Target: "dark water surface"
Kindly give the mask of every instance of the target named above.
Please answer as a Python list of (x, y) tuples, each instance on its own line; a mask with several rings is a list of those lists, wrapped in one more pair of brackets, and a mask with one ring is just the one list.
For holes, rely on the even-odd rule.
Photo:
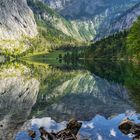
[(118, 130), (118, 126), (121, 121), (127, 117), (134, 120), (136, 122), (140, 122), (140, 65), (125, 62), (87, 61), (80, 61), (72, 63), (64, 63), (60, 61), (55, 62), (43, 60), (35, 62), (37, 61), (8, 62), (0, 65), (0, 138), (3, 140), (8, 140), (16, 138), (19, 139), (29, 139), (26, 135), (26, 130), (30, 128), (35, 129), (43, 125), (49, 131), (53, 130), (56, 131), (63, 129), (67, 121), (72, 118), (75, 118), (84, 123), (80, 132), (81, 136), (95, 140), (131, 140), (133, 136), (125, 136)]

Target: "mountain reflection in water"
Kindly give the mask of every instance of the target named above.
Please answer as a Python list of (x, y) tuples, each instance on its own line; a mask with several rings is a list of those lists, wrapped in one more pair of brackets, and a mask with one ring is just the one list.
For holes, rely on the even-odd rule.
[[(46, 102), (51, 102), (54, 98), (56, 101), (50, 105), (48, 105), (38, 109), (35, 105), (34, 109), (38, 110), (43, 112), (38, 116), (45, 116), (52, 117), (54, 120), (59, 121), (67, 120), (71, 118), (75, 118), (79, 120), (89, 120), (93, 118), (97, 113), (104, 115), (105, 117), (109, 117), (115, 114), (118, 114), (126, 111), (127, 110), (132, 109), (128, 96), (128, 91), (122, 86), (118, 84), (112, 83), (110, 83), (107, 81), (87, 72), (85, 72), (81, 74), (77, 74), (74, 78), (70, 79), (55, 87), (49, 95), (46, 94), (45, 98)], [(41, 98), (42, 99), (38, 99), (38, 101), (43, 99)]]
[[(127, 117), (131, 117), (137, 121), (138, 121), (139, 115), (134, 113), (132, 114), (128, 113), (124, 114), (127, 110), (135, 110), (139, 113), (139, 104), (140, 106), (138, 90), (139, 91), (139, 76), (140, 78), (139, 66), (134, 66), (130, 64), (123, 65), (116, 63), (111, 62), (106, 64), (100, 62), (98, 63), (87, 63), (81, 67), (76, 67), (69, 69), (69, 66), (60, 66), (49, 65), (45, 63), (31, 62), (17, 62), (2, 64), (0, 71), (0, 126), (0, 137), (2, 140), (14, 138), (18, 131), (24, 130), (33, 125), (28, 125), (32, 122), (40, 122), (45, 117), (52, 118), (53, 125), (42, 123), (40, 123), (49, 129), (53, 129), (58, 130), (64, 127), (61, 123), (55, 123), (60, 122), (67, 121), (72, 118), (76, 118), (84, 123), (80, 133), (83, 136), (93, 138), (98, 140), (102, 139), (107, 140), (116, 139), (121, 139), (126, 140), (131, 138), (124, 136), (118, 131), (117, 127), (121, 120)], [(18, 133), (17, 136), (19, 138), (23, 136), (24, 132), (22, 133)], [(37, 121), (31, 118), (41, 118)]]

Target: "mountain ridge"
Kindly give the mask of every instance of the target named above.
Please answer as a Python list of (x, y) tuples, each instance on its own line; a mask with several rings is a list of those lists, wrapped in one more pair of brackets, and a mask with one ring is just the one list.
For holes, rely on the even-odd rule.
[(7, 54), (8, 53), (16, 55), (26, 51), (31, 52), (37, 48), (37, 51), (46, 51), (50, 48), (51, 49), (55, 49), (61, 46), (74, 45), (80, 42), (85, 42), (96, 41), (115, 33), (121, 31), (125, 29), (129, 29), (133, 23), (137, 20), (137, 18), (140, 14), (140, 10), (139, 6), (140, 0), (126, 0), (124, 1), (120, 0), (116, 2), (115, 0), (110, 2), (107, 0), (102, 0), (96, 1), (88, 0), (88, 2), (84, 0), (51, 0), (24, 0), (20, 1), (6, 0), (7, 1), (2, 0), (0, 3), (0, 12), (1, 10), (0, 19), (1, 19), (0, 26), (0, 52)]
[[(117, 33), (125, 30), (129, 30), (137, 20), (140, 15), (140, 2), (134, 6), (130, 9), (129, 9), (118, 17), (115, 21), (111, 22), (110, 25), (107, 26), (107, 28), (105, 28), (105, 30), (99, 33), (100, 34), (94, 39), (96, 40), (100, 40), (102, 38), (106, 37), (115, 33)], [(105, 33), (107, 34), (104, 34)], [(99, 39), (98, 37), (99, 36)]]
[[(109, 26), (119, 18), (121, 18), (119, 17), (132, 8), (139, 2), (140, 2), (139, 0), (120, 0), (116, 2), (115, 0), (111, 1), (105, 0), (94, 1), (92, 0), (84, 1), (86, 0), (79, 1), (81, 0), (41, 0), (46, 3), (50, 6), (50, 7), (54, 9), (63, 16), (67, 19), (74, 25), (78, 28), (77, 29), (83, 33), (86, 33), (87, 37), (86, 39), (90, 41), (91, 40), (98, 40), (106, 36), (106, 32), (108, 32), (108, 30), (112, 30), (112, 33), (115, 33), (116, 31), (113, 26)], [(125, 29), (120, 27), (121, 28), (117, 28), (117, 31), (121, 31)], [(110, 33), (109, 31), (108, 35)]]

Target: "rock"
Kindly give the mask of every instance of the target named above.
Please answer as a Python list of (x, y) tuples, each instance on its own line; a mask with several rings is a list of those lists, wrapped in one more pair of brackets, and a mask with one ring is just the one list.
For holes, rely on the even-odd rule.
[(77, 135), (82, 125), (82, 123), (80, 123), (76, 120), (75, 119), (71, 119), (68, 123), (66, 129), (59, 131), (61, 132), (55, 133), (50, 133), (46, 131), (44, 127), (39, 128), (40, 134), (41, 132), (41, 138), (42, 140), (46, 140), (47, 137), (48, 139), (49, 140), (78, 140), (78, 139)]
[(122, 133), (126, 135), (131, 134), (135, 135), (134, 136), (134, 139), (132, 140), (140, 140), (140, 124), (136, 124), (136, 123), (128, 119), (127, 119), (125, 120), (124, 120), (120, 123), (119, 128), (119, 129)]
[(56, 138), (59, 139), (74, 140), (78, 140), (77, 135), (82, 125), (82, 123), (80, 123), (76, 120), (75, 119), (71, 119), (68, 123), (66, 129), (65, 129), (61, 131), (56, 134)]
[(4, 53), (5, 52), (16, 54), (17, 53), (21, 53), (25, 51), (31, 46), (29, 41), (28, 39), (36, 36), (38, 32), (37, 33), (37, 28), (33, 13), (27, 4), (26, 0), (1, 0), (0, 3), (0, 52)]
[(26, 0), (1, 0), (0, 3), (0, 40), (18, 40), (23, 37), (21, 36), (33, 37), (37, 35), (37, 29), (33, 14), (29, 7), (28, 6)]
[(136, 22), (138, 17), (140, 16), (140, 3), (138, 3), (138, 4), (128, 10), (123, 14), (121, 15), (116, 19), (109, 24), (107, 22), (103, 23), (106, 24), (106, 28), (103, 29), (102, 27), (99, 29), (103, 31), (102, 32), (101, 31), (96, 39), (97, 40), (98, 40), (106, 36), (108, 36), (114, 34), (114, 33), (130, 29), (134, 22)]
[(32, 130), (28, 130), (28, 134), (31, 138), (35, 138), (36, 137), (36, 133)]

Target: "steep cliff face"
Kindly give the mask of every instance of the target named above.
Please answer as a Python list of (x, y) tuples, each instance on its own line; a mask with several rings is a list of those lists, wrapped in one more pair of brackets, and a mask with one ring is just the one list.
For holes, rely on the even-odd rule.
[(132, 8), (133, 6), (139, 2), (139, 0), (117, 0), (119, 1), (114, 0), (110, 1), (111, 0), (98, 0), (100, 1), (92, 0), (47, 0), (42, 0), (42, 1), (47, 3), (52, 8), (56, 10), (68, 20), (72, 23), (72, 25), (76, 27), (79, 32), (82, 36), (84, 38), (87, 40), (90, 40), (98, 36), (100, 37), (100, 34), (106, 35), (106, 32), (102, 32), (105, 30), (108, 30), (109, 25), (114, 21), (118, 20), (119, 17), (120, 19), (120, 15), (124, 14), (127, 10)]
[[(97, 0), (99, 1), (93, 0), (41, 0), (44, 2), (48, 3), (52, 8), (57, 10), (58, 11), (62, 12), (63, 15), (71, 15), (71, 13), (73, 13), (72, 16), (73, 17), (76, 15), (80, 14), (80, 12), (84, 13), (85, 14), (81, 17), (86, 16), (90, 14), (91, 15), (95, 15), (95, 14), (100, 12), (109, 7), (114, 6), (112, 7), (116, 6), (120, 6), (118, 7), (125, 5), (123, 4), (134, 3), (138, 1), (139, 0), (116, 0), (118, 1), (114, 0), (110, 1), (111, 0)], [(67, 8), (67, 12), (65, 13), (63, 13), (63, 10), (66, 10)], [(69, 8), (74, 8), (72, 9)], [(74, 12), (75, 10), (75, 14)]]
[(107, 27), (105, 31), (104, 29), (104, 32), (101, 36), (99, 33), (100, 37), (104, 37), (104, 35), (107, 36), (113, 34), (115, 32), (119, 32), (125, 30), (130, 29), (130, 28), (140, 15), (140, 3), (139, 3), (124, 13), (120, 16), (114, 21), (111, 23), (109, 24), (111, 25), (107, 24), (109, 25), (105, 27)]
[(51, 8), (55, 9), (59, 11), (63, 10), (67, 5), (71, 5), (71, 3), (72, 3), (76, 0), (42, 0), (43, 2), (48, 4), (52, 7)]
[(33, 37), (37, 34), (36, 24), (34, 19), (32, 11), (31, 11), (26, 2), (26, 0), (1, 0), (0, 3), (0, 40), (11, 40), (20, 39), (22, 36)]
[(90, 18), (101, 13), (106, 12), (104, 11), (114, 9), (114, 12), (117, 13), (122, 12), (128, 8), (129, 8), (138, 2), (140, 0), (133, 0), (135, 1), (129, 0), (111, 0), (113, 1), (107, 0), (74, 0), (42, 0), (46, 2), (50, 5), (50, 6), (58, 11), (64, 16), (69, 19), (81, 19), (86, 18), (84, 17)]
[(26, 50), (30, 45), (28, 45), (27, 41), (22, 41), (26, 38), (32, 38), (36, 36), (37, 34), (37, 29), (33, 14), (33, 13), (29, 7), (28, 6), (26, 0), (1, 0), (0, 3), (0, 52), (5, 53), (9, 52), (14, 54), (19, 53), (20, 53)]
[(81, 40), (83, 39), (75, 26), (74, 26), (67, 20), (54, 10), (48, 7), (49, 6), (37, 0), (28, 0), (28, 5), (29, 5), (36, 16), (37, 23), (38, 22), (44, 22), (44, 23), (46, 27), (46, 29), (51, 28), (55, 30), (59, 30), (57, 31), (61, 32), (67, 36), (69, 36), (77, 40)]

